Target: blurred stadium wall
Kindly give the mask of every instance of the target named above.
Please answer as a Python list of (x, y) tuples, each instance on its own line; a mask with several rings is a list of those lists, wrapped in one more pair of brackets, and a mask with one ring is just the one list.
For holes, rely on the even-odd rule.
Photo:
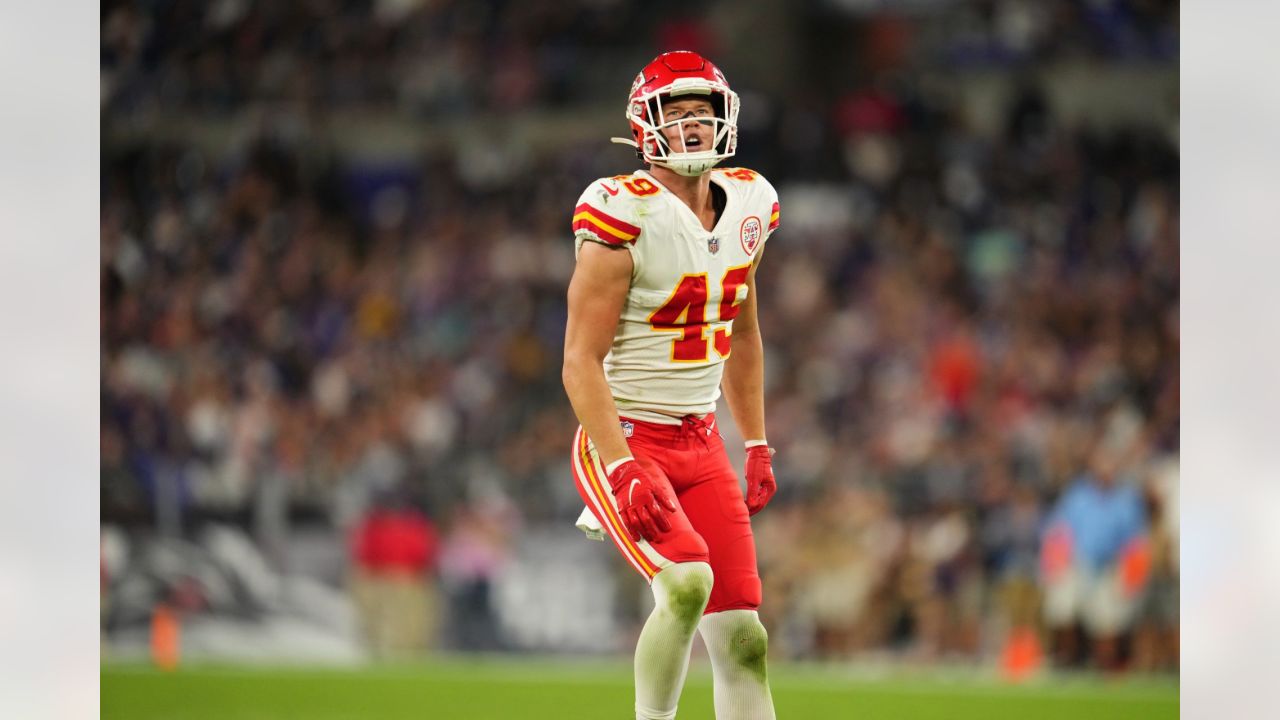
[(756, 522), (772, 649), (781, 658), (985, 662), (1015, 673), (1040, 665), (1176, 672), (1178, 624), (1178, 3), (1165, 0), (687, 2), (398, 0), (269, 4), (217, 2), (109, 2), (102, 4), (101, 323), (101, 475), (104, 657), (148, 654), (157, 619), (177, 618), (186, 657), (351, 662), (457, 649), (604, 653), (626, 649), (647, 608), (643, 582), (571, 527), (581, 505), (570, 481), (568, 444), (576, 423), (558, 382), (573, 200), (590, 179), (635, 170), (636, 160), (607, 138), (624, 133), (623, 97), (638, 67), (664, 49), (696, 49), (715, 59), (743, 99), (739, 164), (763, 172), (781, 189), (783, 226), (759, 275), (767, 357), (768, 418), (781, 492)]

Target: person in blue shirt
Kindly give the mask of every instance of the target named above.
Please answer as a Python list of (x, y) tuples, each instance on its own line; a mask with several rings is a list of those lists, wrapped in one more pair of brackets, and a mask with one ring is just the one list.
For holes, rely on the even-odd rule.
[(1134, 621), (1138, 598), (1146, 576), (1148, 521), (1141, 489), (1120, 471), (1119, 459), (1115, 452), (1101, 447), (1092, 454), (1089, 470), (1077, 477), (1058, 499), (1045, 522), (1041, 547), (1041, 565), (1045, 594), (1044, 614), (1053, 636), (1054, 654), (1060, 664), (1070, 664), (1076, 656), (1075, 625), (1080, 623), (1091, 642), (1095, 665), (1104, 670), (1116, 670), (1119, 664), (1118, 640)]

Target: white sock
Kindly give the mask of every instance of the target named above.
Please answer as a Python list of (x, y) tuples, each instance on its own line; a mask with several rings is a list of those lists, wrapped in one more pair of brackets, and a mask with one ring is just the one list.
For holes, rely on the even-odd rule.
[(755, 610), (729, 610), (705, 615), (698, 626), (712, 663), (715, 716), (718, 720), (775, 720), (775, 714), (767, 677), (767, 634)]
[(676, 563), (664, 569), (655, 576), (652, 585), (656, 606), (644, 625), (637, 643), (635, 658), (636, 720), (673, 720), (687, 672), (693, 636), (708, 600), (713, 580), (711, 568), (707, 563)]

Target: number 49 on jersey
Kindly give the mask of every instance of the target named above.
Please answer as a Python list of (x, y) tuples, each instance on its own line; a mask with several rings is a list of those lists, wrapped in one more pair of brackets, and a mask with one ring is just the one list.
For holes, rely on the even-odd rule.
[[(704, 315), (709, 298), (707, 273), (685, 274), (667, 301), (650, 315), (649, 322), (654, 331), (678, 331), (681, 336), (672, 340), (671, 359), (676, 362), (706, 362), (709, 358), (709, 345), (713, 343), (706, 338), (706, 329), (709, 324)], [(727, 358), (731, 350), (731, 334), (728, 324), (739, 314), (741, 301), (737, 298), (739, 288), (746, 283), (751, 265), (728, 268), (721, 280), (721, 298), (718, 309), (718, 320), (726, 325), (715, 330), (713, 338), (714, 348), (721, 358)]]

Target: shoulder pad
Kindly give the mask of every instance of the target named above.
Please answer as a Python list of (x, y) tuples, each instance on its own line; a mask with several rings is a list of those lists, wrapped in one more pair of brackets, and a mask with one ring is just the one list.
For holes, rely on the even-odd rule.
[(720, 173), (723, 177), (744, 182), (752, 182), (763, 177), (756, 171), (746, 168), (734, 167), (736, 168), (716, 168), (712, 171)]
[(772, 184), (760, 172), (747, 168), (717, 168), (712, 171), (717, 172), (721, 178), (729, 181), (748, 195), (776, 199), (776, 191)]
[(572, 226), (575, 236), (615, 246), (633, 244), (639, 236), (642, 230), (635, 222), (635, 214), (628, 186), (642, 179), (629, 176), (616, 176), (612, 178), (602, 178), (591, 183), (579, 198), (574, 210)]
[(713, 171), (720, 173), (720, 177), (727, 180), (742, 193), (752, 207), (759, 208), (760, 213), (768, 209), (769, 217), (766, 233), (770, 233), (779, 226), (780, 209), (777, 192), (770, 182), (759, 172), (746, 168), (717, 168)]

